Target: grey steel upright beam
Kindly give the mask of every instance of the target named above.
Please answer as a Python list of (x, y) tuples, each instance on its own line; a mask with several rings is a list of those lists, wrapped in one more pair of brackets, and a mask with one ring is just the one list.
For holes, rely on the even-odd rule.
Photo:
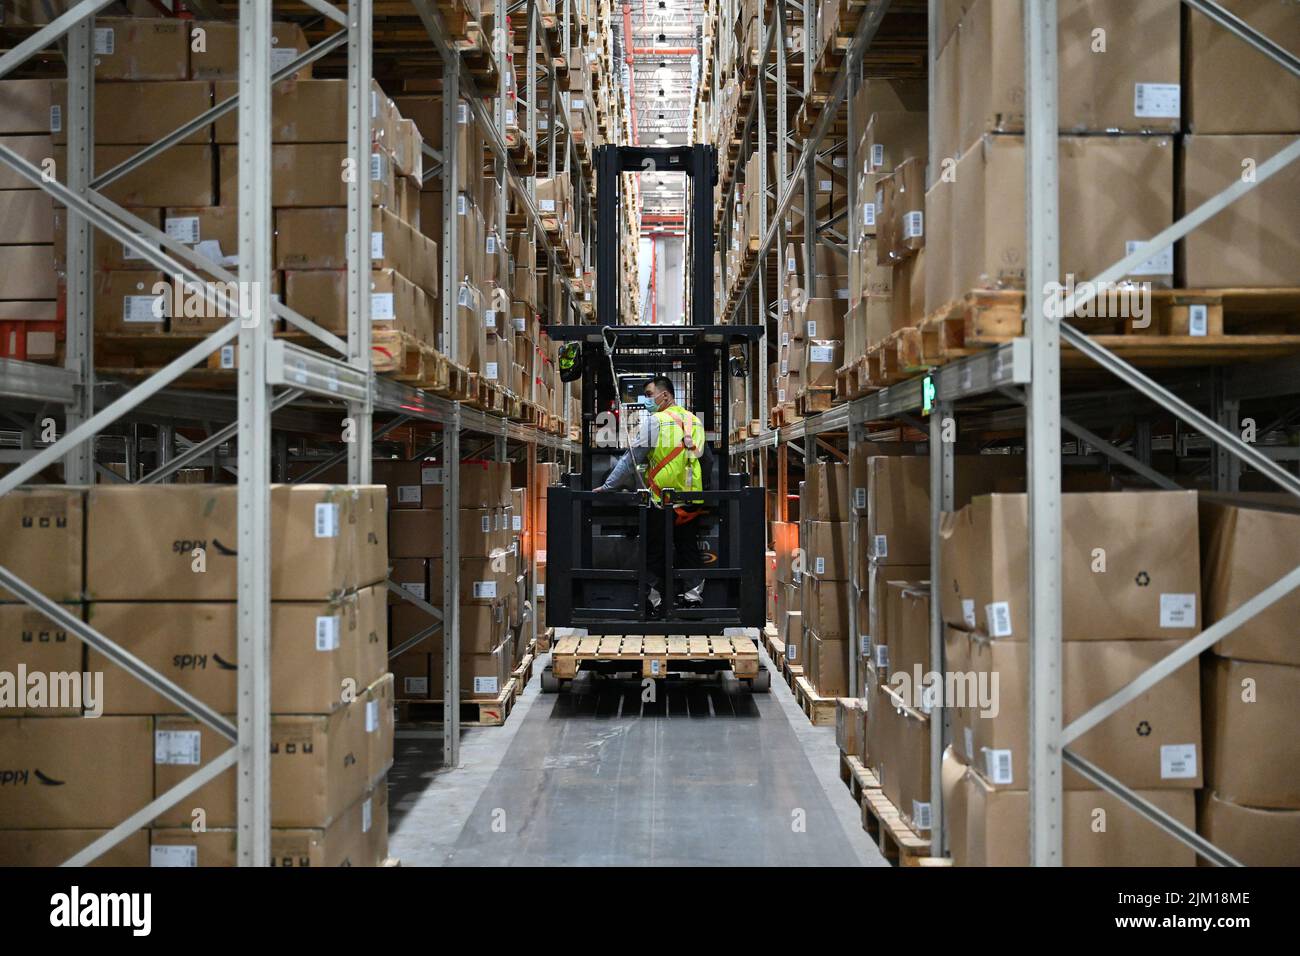
[(239, 279), (253, 308), (250, 315), (241, 316), (239, 335), (238, 401), (238, 636), (238, 782), (237, 786), (238, 860), (242, 866), (267, 866), (270, 861), (270, 554), (270, 388), (267, 382), (266, 356), (269, 331), (272, 249), (270, 177), (265, 174), (271, 164), (270, 5), (256, 0), (239, 0)]
[[(370, 239), (372, 175), (371, 164), (371, 94), (372, 0), (349, 0), (347, 21), (349, 158), (353, 161), (352, 175), (347, 185), (348, 224), (347, 231), (347, 286), (348, 364), (367, 372), (371, 365), (371, 322), (370, 315), (371, 243)], [(349, 403), (348, 412), (351, 426), (348, 447), (348, 483), (353, 484), (370, 484), (372, 472), (372, 435), (373, 395), (368, 389), (364, 401)]]
[(442, 306), (442, 332), (438, 340), (443, 351), (454, 363), (458, 356), (457, 305), (461, 277), (458, 250), (458, 232), (462, 225), (458, 213), (459, 206), (460, 172), (457, 159), (459, 137), (466, 134), (460, 129), (459, 71), (457, 62), (453, 61), (443, 65), (443, 125), (444, 159), (442, 169), (443, 184)]
[[(69, 206), (67, 211), (66, 338), (65, 366), (73, 376), (75, 400), (66, 406), (65, 430), (70, 431), (94, 415), (93, 315), (92, 274), (94, 232), (86, 219)], [(70, 190), (85, 198), (93, 168), (93, 17), (85, 17), (67, 33), (67, 106), (64, 121), (67, 132), (66, 181)], [(63, 460), (65, 484), (86, 485), (93, 483), (94, 441), (73, 445)]]
[(459, 548), (459, 499), (458, 476), (460, 457), (460, 405), (454, 405), (450, 416), (444, 423), (443, 459), (444, 486), (442, 544), (443, 566), (443, 678), (442, 699), (444, 703), (443, 742), (444, 768), (457, 768), (459, 761), (460, 711), (460, 621), (458, 596)]
[(1059, 278), (1059, 228), (1057, 130), (1057, 0), (1024, 0), (1026, 120), (1026, 194), (1028, 266), (1026, 288), (1026, 323), (1030, 338), (1032, 381), (1026, 388), (1030, 558), (1029, 713), (1029, 843), (1031, 864), (1039, 866), (1061, 866), (1062, 827), (1061, 678), (1060, 345), (1060, 325), (1049, 309), (1045, 289)]
[[(944, 580), (942, 567), (940, 530), (942, 513), (954, 510), (955, 459), (953, 441), (945, 440), (951, 419), (955, 425), (953, 401), (939, 400), (932, 408), (929, 426), (930, 482), (930, 586), (930, 671), (942, 675), (946, 673), (939, 585)], [(930, 780), (931, 828), (930, 833), (932, 856), (947, 856), (946, 821), (942, 787), (942, 759), (947, 740), (948, 701), (943, 699), (941, 683), (937, 700), (933, 698), (930, 713)]]

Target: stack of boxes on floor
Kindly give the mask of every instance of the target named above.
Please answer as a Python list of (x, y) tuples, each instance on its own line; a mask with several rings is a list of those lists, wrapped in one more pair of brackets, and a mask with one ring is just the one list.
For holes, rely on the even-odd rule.
[(536, 561), (536, 574), (533, 603), (539, 634), (547, 625), (546, 604), (547, 532), (548, 487), (559, 483), (563, 471), (562, 466), (556, 463), (536, 463), (536, 507), (530, 521), (524, 526), (529, 529), (525, 558), (529, 553), (529, 547)]
[[(376, 865), (387, 856), (387, 772), (392, 760), (393, 683), (387, 671), (383, 587), (388, 555), (383, 487), (302, 485), (271, 487), (271, 854), (274, 865)], [(89, 625), (234, 724), (237, 706), (236, 489), (231, 485), (161, 485), (18, 491), (2, 499), (4, 564), (24, 574), (48, 596), (70, 604), (82, 600)], [(41, 675), (51, 689), (88, 674), (80, 700), (56, 700), (63, 710), (31, 705), (15, 719), (0, 720), (0, 755), (23, 776), (0, 797), (0, 855), (6, 863), (56, 864), (223, 754), (233, 744), (101, 655), (18, 605), (3, 607), (5, 669)], [(166, 811), (104, 858), (121, 865), (203, 866), (235, 864), (236, 774), (232, 767)]]
[[(1294, 623), (1300, 604), (1292, 593), (1218, 642), (1201, 660), (1201, 693), (1204, 716), (1205, 784), (1198, 806), (1198, 833), (1246, 865), (1300, 865), (1300, 751), (1293, 731), (1300, 719), (1300, 650), (1296, 647)], [(1203, 625), (1208, 628), (1300, 564), (1300, 516), (1290, 499), (1278, 495), (1206, 496), (1200, 502), (1204, 610)]]
[(817, 462), (809, 466), (800, 494), (800, 537), (803, 567), (800, 585), (802, 609), (802, 642), (804, 675), (818, 695), (828, 697), (844, 696), (849, 692), (848, 665), (850, 636), (848, 627), (850, 518), (849, 505), (849, 467), (843, 463)]
[[(771, 523), (774, 584), (771, 595), (773, 610), (772, 619), (775, 623), (778, 639), (784, 644), (786, 657), (790, 665), (802, 668), (805, 656), (803, 652), (802, 597), (800, 590), (804, 565), (799, 553), (800, 535), (799, 498), (788, 502), (790, 522), (775, 521)], [(779, 513), (775, 507), (771, 513)]]
[[(511, 490), (509, 462), (463, 461), (453, 479), (443, 464), (430, 461), (396, 462), (377, 461), (374, 465), (375, 480), (387, 484), (390, 504), (389, 536), (394, 582), (441, 610), (449, 600), (443, 589), (443, 506), (447, 480), (458, 481), (460, 509), (457, 522), (460, 559), (456, 600), (460, 617), (460, 689), (463, 698), (495, 699), (503, 693), (516, 663), (516, 639), (523, 609), (520, 597), (521, 551), (514, 519), (516, 506), (523, 508), (523, 489)], [(440, 629), (397, 657), (393, 662), (399, 699), (443, 699), (443, 636)], [(390, 646), (397, 647), (437, 623), (425, 610), (390, 593)]]

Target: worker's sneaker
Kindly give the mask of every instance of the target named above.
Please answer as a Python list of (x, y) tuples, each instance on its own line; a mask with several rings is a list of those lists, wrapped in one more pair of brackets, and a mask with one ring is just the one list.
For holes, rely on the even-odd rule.
[(704, 584), (703, 582), (686, 591), (682, 596), (682, 600), (688, 605), (697, 606), (703, 604), (703, 597), (702, 593)]
[(652, 587), (649, 589), (648, 602), (652, 610), (658, 610), (662, 602), (662, 597), (656, 588)]

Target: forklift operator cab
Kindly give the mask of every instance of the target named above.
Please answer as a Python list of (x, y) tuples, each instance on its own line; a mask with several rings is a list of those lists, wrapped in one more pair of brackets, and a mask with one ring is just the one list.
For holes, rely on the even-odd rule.
[[(716, 149), (703, 146), (653, 148), (597, 147), (596, 325), (548, 325), (547, 334), (561, 345), (561, 371), (568, 381), (581, 377), (582, 468), (548, 491), (547, 624), (586, 629), (589, 634), (722, 634), (724, 627), (762, 628), (765, 622), (764, 511), (763, 489), (747, 487), (746, 475), (730, 473), (727, 443), (730, 430), (727, 374), (745, 376), (746, 362), (730, 357), (734, 346), (749, 356), (763, 337), (760, 326), (713, 325), (709, 292), (713, 285), (712, 185), (716, 179)], [(622, 171), (685, 171), (692, 185), (689, 288), (693, 293), (686, 325), (618, 325), (618, 205)]]

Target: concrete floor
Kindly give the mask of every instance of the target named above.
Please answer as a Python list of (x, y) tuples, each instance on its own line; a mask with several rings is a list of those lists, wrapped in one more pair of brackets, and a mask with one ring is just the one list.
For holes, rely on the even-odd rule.
[(768, 695), (753, 695), (735, 685), (673, 683), (656, 703), (642, 703), (640, 682), (604, 681), (547, 696), (540, 693), (539, 674), (550, 657), (544, 655), (504, 727), (465, 729), (459, 769), (441, 770), (441, 740), (435, 731), (399, 730), (390, 782), (390, 854), (407, 866), (572, 866), (887, 865), (860, 825), (858, 808), (839, 778), (833, 727), (812, 727), (779, 677)]

